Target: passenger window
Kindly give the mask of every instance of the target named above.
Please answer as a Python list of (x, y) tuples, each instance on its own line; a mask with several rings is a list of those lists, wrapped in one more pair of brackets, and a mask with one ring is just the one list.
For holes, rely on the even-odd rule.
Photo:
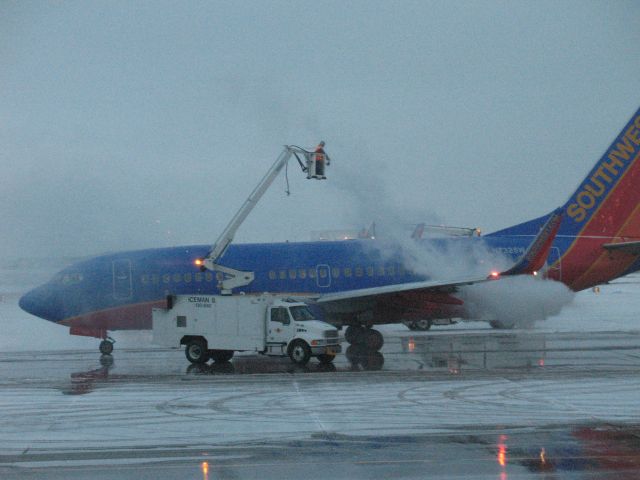
[(160, 280), (160, 278), (158, 274), (154, 274), (151, 276), (151, 280), (153, 284), (158, 284)]
[(347, 277), (351, 277), (352, 275), (352, 269), (347, 267), (345, 268), (344, 269), (344, 276)]
[(171, 279), (170, 275), (168, 274), (164, 274), (162, 277), (164, 283), (169, 283)]
[(276, 322), (282, 323), (284, 325), (290, 325), (290, 320), (289, 315), (287, 309), (283, 307), (276, 307), (271, 309), (271, 321)]
[(286, 271), (285, 270), (281, 270), (280, 272), (279, 270), (279, 278), (282, 280), (286, 279), (287, 277)]
[(212, 282), (213, 280), (213, 276), (212, 272), (206, 272), (205, 274), (205, 278), (206, 282)]
[(182, 278), (181, 274), (177, 273), (173, 275), (173, 280), (176, 284), (177, 283), (181, 282)]
[(196, 282), (201, 282), (202, 280), (202, 273), (200, 272), (198, 272), (194, 274), (195, 283)]
[(316, 278), (316, 270), (314, 268), (310, 268), (308, 272), (309, 275), (308, 276), (313, 279)]
[(358, 277), (362, 277), (364, 272), (362, 267), (356, 267), (355, 270), (355, 276)]
[(305, 279), (307, 275), (306, 274), (306, 270), (304, 269), (299, 269), (298, 271), (298, 275), (300, 279)]
[(394, 276), (395, 274), (395, 266), (392, 265), (392, 266), (387, 267), (387, 274), (390, 276)]
[(385, 270), (384, 266), (379, 266), (378, 269), (378, 276), (384, 276), (385, 274)]
[(374, 275), (374, 268), (372, 266), (368, 266), (370, 267), (367, 267), (367, 276), (369, 277), (373, 277)]
[(295, 269), (290, 269), (288, 273), (289, 273), (289, 279), (296, 279), (297, 277), (297, 273)]
[(333, 268), (332, 271), (332, 277), (335, 278), (339, 277), (340, 275), (340, 269), (338, 268)]
[(190, 273), (186, 273), (185, 275), (184, 273), (184, 282), (187, 283), (191, 283), (192, 279), (192, 275)]
[(277, 277), (276, 272), (272, 270), (270, 270), (268, 275), (270, 280), (275, 280)]
[(143, 275), (142, 274), (141, 280), (142, 284), (146, 285), (147, 284), (149, 283), (149, 275), (145, 275), (147, 274)]

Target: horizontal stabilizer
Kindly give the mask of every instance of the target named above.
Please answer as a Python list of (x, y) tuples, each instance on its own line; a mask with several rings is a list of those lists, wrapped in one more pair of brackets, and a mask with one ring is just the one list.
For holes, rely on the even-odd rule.
[(548, 257), (552, 245), (562, 222), (564, 210), (561, 208), (554, 211), (549, 217), (538, 234), (518, 262), (507, 271), (500, 273), (501, 276), (506, 276), (526, 274), (533, 274), (543, 267)]
[(629, 242), (625, 242), (615, 243), (603, 244), (603, 248), (609, 251), (615, 252), (619, 252), (628, 254), (636, 256), (640, 256), (640, 241), (633, 241)]

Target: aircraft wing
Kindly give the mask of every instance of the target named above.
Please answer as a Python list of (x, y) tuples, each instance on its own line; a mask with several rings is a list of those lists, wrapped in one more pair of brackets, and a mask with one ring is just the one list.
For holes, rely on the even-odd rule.
[(458, 287), (497, 279), (499, 277), (488, 276), (448, 281), (425, 281), (397, 284), (338, 292), (323, 295), (315, 300), (318, 303), (325, 303), (336, 302), (355, 299), (371, 299), (385, 295), (397, 294), (402, 292), (421, 291), (428, 291), (442, 293), (451, 293), (457, 291)]
[(409, 292), (434, 293), (452, 293), (457, 291), (459, 287), (498, 279), (502, 276), (509, 276), (527, 274), (533, 274), (543, 266), (547, 259), (552, 244), (559, 229), (563, 215), (563, 209), (558, 209), (552, 213), (540, 231), (518, 262), (509, 269), (501, 273), (493, 272), (487, 276), (481, 276), (450, 280), (434, 280), (397, 284), (332, 293), (320, 296), (315, 301), (320, 304), (346, 301), (355, 299), (362, 300), (380, 300), (380, 297)]

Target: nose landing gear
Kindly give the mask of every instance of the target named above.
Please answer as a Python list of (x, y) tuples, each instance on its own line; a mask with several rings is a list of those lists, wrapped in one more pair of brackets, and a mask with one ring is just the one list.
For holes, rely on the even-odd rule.
[(99, 346), (99, 351), (104, 355), (110, 355), (113, 351), (115, 340), (108, 336), (106, 338), (102, 340)]

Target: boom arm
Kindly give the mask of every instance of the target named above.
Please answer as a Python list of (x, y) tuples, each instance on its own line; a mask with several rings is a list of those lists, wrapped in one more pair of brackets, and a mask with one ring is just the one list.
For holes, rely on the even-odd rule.
[(218, 238), (209, 253), (201, 262), (202, 267), (210, 270), (219, 272), (230, 277), (225, 279), (221, 283), (222, 293), (231, 293), (232, 288), (249, 284), (254, 278), (253, 272), (243, 272), (223, 266), (217, 263), (224, 254), (239, 228), (270, 186), (294, 153), (299, 153), (307, 157), (314, 154), (296, 146), (285, 146), (282, 152), (234, 216)]

